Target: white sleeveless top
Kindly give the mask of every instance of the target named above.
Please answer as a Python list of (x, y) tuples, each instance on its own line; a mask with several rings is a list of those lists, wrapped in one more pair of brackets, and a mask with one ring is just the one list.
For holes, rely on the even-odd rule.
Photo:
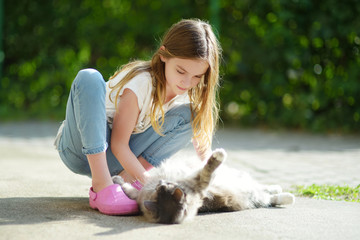
[[(123, 87), (120, 91), (120, 97), (125, 89), (129, 89), (137, 95), (137, 100), (140, 113), (135, 127), (132, 133), (139, 133), (143, 132), (148, 129), (151, 125), (150, 115), (151, 111), (153, 86), (151, 76), (149, 72), (144, 72), (139, 74), (132, 79), (126, 84)], [(110, 95), (111, 90), (110, 86), (114, 86), (125, 76), (127, 72), (123, 71), (118, 74), (115, 78), (109, 80), (106, 84), (106, 114), (109, 125), (112, 129), (113, 118), (116, 111), (115, 104), (116, 90), (112, 92), (111, 97)], [(189, 98), (187, 93), (182, 94), (175, 97), (164, 105), (163, 108), (165, 113), (176, 106), (183, 104), (190, 103)], [(156, 115), (160, 118), (162, 114), (160, 112)], [(117, 102), (121, 101), (118, 97)], [(112, 100), (110, 102), (110, 97)]]

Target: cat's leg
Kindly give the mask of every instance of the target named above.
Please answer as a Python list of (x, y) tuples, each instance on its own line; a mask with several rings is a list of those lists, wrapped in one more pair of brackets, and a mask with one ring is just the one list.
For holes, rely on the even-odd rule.
[(210, 157), (207, 162), (207, 163), (204, 168), (207, 169), (208, 172), (212, 173), (225, 159), (227, 155), (224, 149), (220, 148), (219, 149), (215, 149)]
[(264, 191), (269, 193), (272, 194), (277, 194), (282, 193), (282, 189), (280, 185), (263, 185), (263, 189)]
[(216, 149), (212, 154), (204, 167), (199, 173), (198, 178), (198, 184), (201, 189), (205, 189), (209, 184), (212, 178), (212, 174), (225, 159), (226, 157), (226, 153), (224, 149)]
[(116, 176), (112, 177), (112, 179), (115, 184), (119, 184), (124, 192), (130, 199), (135, 200), (136, 200), (139, 194), (139, 190), (134, 187), (129, 183), (125, 182), (122, 177), (118, 176)]
[(295, 200), (295, 196), (293, 194), (289, 193), (285, 192), (287, 193), (283, 193), (275, 194), (270, 196), (270, 204), (273, 206), (281, 205), (285, 205), (294, 204)]

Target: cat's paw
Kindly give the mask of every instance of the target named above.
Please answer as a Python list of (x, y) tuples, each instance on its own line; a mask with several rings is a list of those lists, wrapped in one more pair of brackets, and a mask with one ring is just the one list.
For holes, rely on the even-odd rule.
[(212, 172), (219, 166), (220, 166), (225, 159), (226, 157), (226, 153), (224, 149), (215, 149), (212, 153), (210, 157), (207, 162), (206, 167), (207, 165), (206, 169), (208, 169)]
[(289, 193), (285, 192), (287, 193), (281, 193), (282, 203), (284, 205), (290, 205), (295, 203), (295, 196), (293, 194)]
[(121, 186), (125, 183), (124, 179), (122, 177), (115, 175), (117, 176), (113, 176), (112, 179), (113, 183), (115, 184), (119, 184)]
[(136, 200), (139, 194), (139, 190), (133, 186), (129, 183), (125, 182), (123, 178), (119, 176), (114, 176), (113, 175), (112, 180), (114, 184), (119, 184), (124, 192), (130, 199), (135, 200)]
[(272, 195), (271, 199), (272, 205), (290, 205), (295, 203), (295, 196), (293, 194), (285, 192), (286, 193), (281, 193), (273, 195)]
[(212, 154), (212, 157), (216, 160), (220, 162), (223, 162), (226, 158), (227, 154), (224, 149), (220, 148), (216, 149), (215, 149)]

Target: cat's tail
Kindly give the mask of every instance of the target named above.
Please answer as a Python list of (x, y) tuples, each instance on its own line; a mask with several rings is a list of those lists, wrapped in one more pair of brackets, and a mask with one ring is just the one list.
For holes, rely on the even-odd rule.
[(272, 206), (285, 205), (290, 205), (295, 203), (295, 196), (293, 194), (285, 192), (286, 193), (280, 193), (272, 195), (271, 195), (270, 199), (270, 203)]

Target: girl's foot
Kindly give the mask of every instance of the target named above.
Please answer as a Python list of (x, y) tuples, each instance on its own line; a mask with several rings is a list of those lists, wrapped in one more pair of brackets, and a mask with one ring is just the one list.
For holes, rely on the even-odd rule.
[(129, 215), (138, 214), (139, 210), (138, 206), (135, 200), (129, 199), (118, 184), (113, 184), (103, 189), (98, 192), (94, 192), (92, 187), (90, 188), (89, 195), (89, 203), (91, 208), (99, 210), (102, 213), (109, 215)]

